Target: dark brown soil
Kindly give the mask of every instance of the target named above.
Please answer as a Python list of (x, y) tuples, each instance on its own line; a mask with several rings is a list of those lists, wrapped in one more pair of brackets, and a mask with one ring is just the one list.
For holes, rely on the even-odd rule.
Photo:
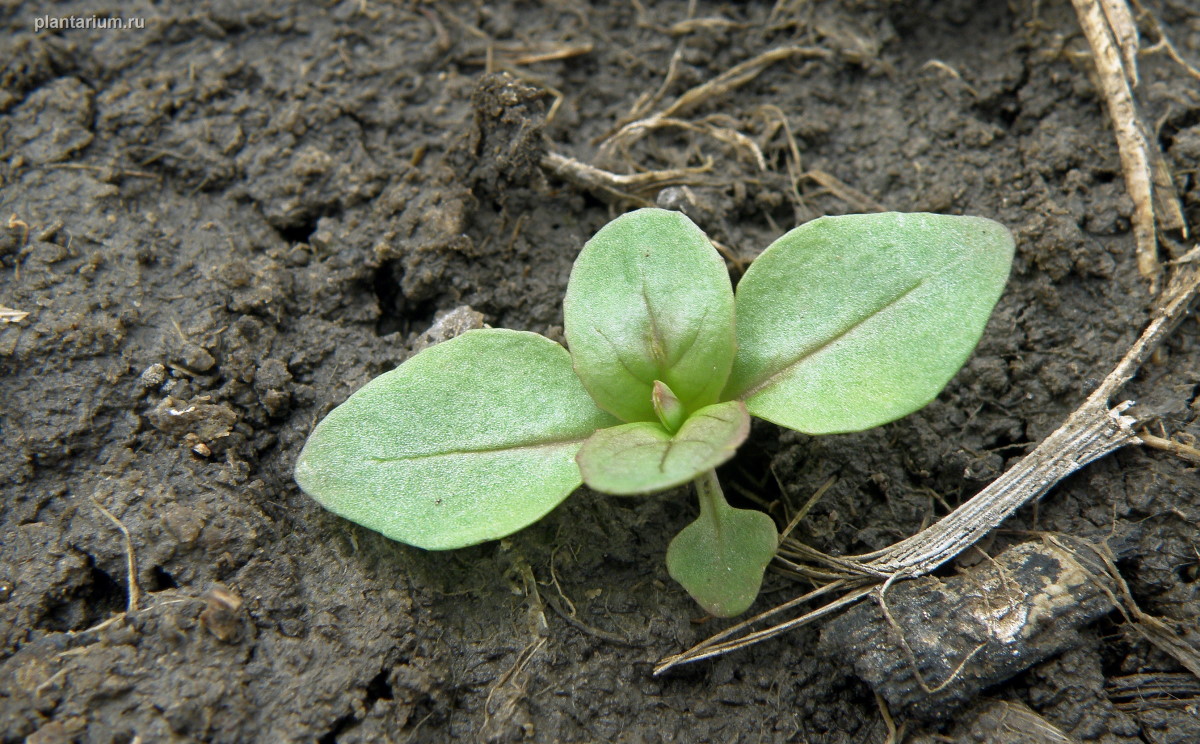
[[(1012, 280), (974, 357), (934, 404), (905, 420), (862, 434), (813, 438), (757, 422), (749, 445), (723, 475), (764, 499), (800, 504), (832, 475), (838, 479), (797, 533), (822, 551), (871, 551), (910, 534), (978, 490), (1064, 419), (1139, 333), (1153, 301), (1134, 264), (1130, 214), (1118, 154), (1070, 3), (1065, 0), (696, 3), (689, 21), (686, 3), (215, 2), (129, 7), (145, 29), (34, 32), (35, 16), (98, 10), (82, 4), (0, 4), (0, 305), (30, 314), (0, 330), (0, 742), (377, 741), (884, 742), (888, 730), (873, 693), (845, 660), (821, 654), (817, 626), (657, 678), (651, 665), (717, 630), (667, 577), (662, 555), (696, 508), (686, 493), (626, 500), (580, 491), (541, 523), (507, 540), (449, 553), (427, 553), (391, 542), (323, 511), (291, 482), (292, 464), (314, 422), (370, 378), (400, 363), (439, 313), (469, 304), (491, 324), (561, 336), (561, 299), (574, 254), (619, 209), (536, 166), (543, 148), (615, 171), (713, 164), (682, 201), (737, 265), (791, 226), (816, 216), (883, 208), (987, 215), (1012, 227), (1019, 244)], [(1121, 570), (1140, 606), (1200, 643), (1200, 477), (1183, 460), (1131, 448), (1090, 466), (1005, 525), (1100, 539), (1118, 528), (1136, 536)], [(1084, 628), (1081, 644), (985, 692), (1026, 706), (1085, 743), (1200, 741), (1193, 697), (1131, 698), (1121, 679), (1184, 671), (1112, 612)], [(624, 153), (600, 154), (595, 145), (676, 67), (666, 101), (769, 49), (794, 44), (824, 51), (772, 64), (748, 83), (685, 114), (739, 131), (763, 149), (765, 172), (738, 148), (690, 130), (658, 129)], [(1142, 55), (1139, 99), (1177, 178), (1192, 231), (1200, 230), (1200, 83), (1164, 54)], [(1190, 318), (1126, 393), (1155, 430), (1199, 436), (1200, 325)], [(1200, 20), (1190, 0), (1146, 1), (1191, 63), (1200, 63)], [(125, 538), (105, 509), (129, 532), (140, 594), (135, 611), (105, 624), (131, 602)], [(773, 576), (757, 607), (768, 608), (803, 588)], [(968, 736), (951, 724), (910, 720), (908, 735)], [(488, 60), (521, 76), (530, 90), (484, 77)], [(791, 171), (829, 174), (859, 194), (826, 187)], [(569, 46), (576, 51), (545, 62), (527, 57)], [(1005, 532), (983, 547), (994, 553), (1017, 538)]]

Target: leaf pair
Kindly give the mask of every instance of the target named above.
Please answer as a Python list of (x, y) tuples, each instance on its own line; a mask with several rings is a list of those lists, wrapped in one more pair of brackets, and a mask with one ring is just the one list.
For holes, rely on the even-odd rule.
[(735, 359), (734, 296), (726, 266), (702, 231), (681, 213), (657, 209), (643, 209), (620, 217), (601, 229), (585, 246), (575, 262), (564, 302), (565, 331), (576, 373), (598, 406), (628, 423), (598, 432), (583, 445), (578, 458), (584, 482), (598, 491), (621, 495), (646, 494), (682, 485), (728, 460), (749, 433), (749, 417), (744, 405), (737, 401), (718, 403)]

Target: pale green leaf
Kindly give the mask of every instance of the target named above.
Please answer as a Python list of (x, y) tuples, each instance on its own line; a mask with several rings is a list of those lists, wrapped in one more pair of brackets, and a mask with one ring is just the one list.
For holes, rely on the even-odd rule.
[(585, 483), (594, 490), (617, 495), (632, 495), (656, 492), (682, 485), (730, 459), (749, 433), (749, 417), (741, 401), (731, 401), (705, 407), (691, 415), (673, 436), (657, 422), (637, 422), (600, 430), (585, 442), (577, 458)]
[(730, 507), (724, 499), (714, 473), (697, 481), (701, 507), (700, 516), (680, 532), (669, 544), (666, 559), (669, 574), (709, 613), (718, 617), (732, 617), (747, 610), (758, 595), (765, 569), (777, 550), (778, 536), (773, 519), (761, 512)]
[(542, 518), (582, 482), (575, 455), (585, 439), (597, 429), (618, 423), (594, 405), (572, 370), (569, 355), (561, 346), (537, 334), (490, 329), (471, 331), (419, 353), (394, 370), (374, 379), (331, 412), (313, 431), (296, 464), (295, 477), (302, 489), (331, 511), (401, 542), (428, 549), (456, 548), (508, 535)]
[(689, 412), (716, 402), (728, 376), (734, 354), (733, 295), (725, 264), (702, 231), (683, 214), (659, 209), (644, 209), (625, 214), (605, 226), (586, 244), (574, 264), (564, 302), (565, 333), (576, 371), (599, 406), (625, 421), (657, 421), (651, 398), (654, 380), (665, 382)]
[(654, 410), (659, 421), (666, 430), (671, 433), (677, 432), (686, 419), (688, 414), (682, 404), (666, 384), (656, 379), (653, 385), (652, 394), (652, 401)]
[(785, 234), (756, 259), (741, 281), (736, 294), (738, 355), (724, 397), (744, 399), (751, 414), (788, 427), (813, 434), (857, 431), (894, 420), (925, 405), (936, 396), (970, 355), (1007, 280), (1014, 249), (1012, 235), (1001, 224), (979, 217), (888, 213), (819, 218)]

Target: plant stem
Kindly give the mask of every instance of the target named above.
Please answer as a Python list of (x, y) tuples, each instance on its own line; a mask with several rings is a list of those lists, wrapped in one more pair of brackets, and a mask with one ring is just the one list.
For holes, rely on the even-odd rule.
[(720, 517), (722, 511), (729, 509), (715, 470), (708, 470), (693, 481), (700, 505), (700, 519), (707, 519), (712, 522), (715, 533), (719, 539), (721, 535), (722, 521)]

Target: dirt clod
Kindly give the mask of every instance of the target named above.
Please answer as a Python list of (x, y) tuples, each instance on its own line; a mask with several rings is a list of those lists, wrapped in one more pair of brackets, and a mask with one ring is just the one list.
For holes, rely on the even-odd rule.
[(213, 588), (206, 593), (207, 607), (199, 616), (199, 620), (202, 626), (220, 640), (226, 642), (235, 642), (240, 635), (241, 617), (238, 612), (244, 601), (234, 593), (222, 588)]

